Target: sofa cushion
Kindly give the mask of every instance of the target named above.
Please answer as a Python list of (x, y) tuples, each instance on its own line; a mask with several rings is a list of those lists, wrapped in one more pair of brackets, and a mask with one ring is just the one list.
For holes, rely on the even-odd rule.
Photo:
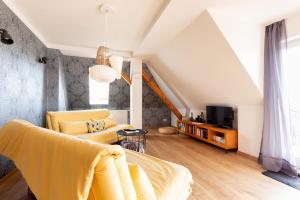
[(157, 198), (152, 185), (147, 175), (143, 169), (137, 164), (130, 163), (128, 164), (129, 168), (131, 177), (136, 191), (137, 197), (138, 200), (156, 200)]
[(92, 120), (87, 122), (88, 130), (89, 133), (92, 133), (99, 132), (105, 129), (105, 122), (102, 118), (101, 120)]
[(108, 118), (103, 119), (105, 123), (105, 129), (110, 128), (117, 125), (116, 119), (112, 116), (114, 115), (111, 115), (107, 117)]
[(64, 121), (59, 123), (60, 129), (62, 133), (73, 135), (77, 135), (86, 134), (88, 131), (87, 121)]

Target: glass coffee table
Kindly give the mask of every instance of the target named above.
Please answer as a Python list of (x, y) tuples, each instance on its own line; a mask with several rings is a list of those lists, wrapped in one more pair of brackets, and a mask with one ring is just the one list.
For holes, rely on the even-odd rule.
[[(139, 152), (144, 153), (144, 148), (146, 145), (146, 135), (148, 132), (147, 130), (139, 129), (124, 129), (117, 131), (117, 132), (119, 144), (124, 148), (132, 150)], [(121, 137), (125, 137), (125, 140), (122, 140)]]

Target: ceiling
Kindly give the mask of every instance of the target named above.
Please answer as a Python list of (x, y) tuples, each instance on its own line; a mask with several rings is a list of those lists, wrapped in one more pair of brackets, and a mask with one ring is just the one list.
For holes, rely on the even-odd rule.
[[(52, 1), (30, 0), (23, 1), (15, 0), (6, 0), (10, 7), (24, 22), (24, 17), (26, 25), (40, 36), (47, 46), (64, 50), (83, 50), (94, 49), (101, 45), (105, 44), (111, 48), (119, 51), (130, 52), (137, 48), (147, 31), (152, 26), (153, 21), (164, 5), (165, 0), (105, 0), (90, 0), (86, 1), (82, 0), (50, 0)], [(99, 5), (106, 3), (113, 7), (113, 11), (107, 15), (107, 22), (106, 24), (104, 14), (100, 12)]]
[[(132, 54), (139, 55), (144, 55), (151, 54), (161, 47), (181, 32), (199, 16), (205, 9), (210, 9), (226, 15), (238, 16), (241, 20), (255, 21), (264, 24), (268, 23), (297, 11), (300, 6), (300, 0), (194, 0), (91, 0), (87, 1), (79, 0), (53, 0), (49, 1), (33, 0), (19, 1), (21, 0), (3, 0), (48, 47), (60, 49), (64, 54), (81, 56), (94, 57), (96, 49), (99, 45), (104, 44), (105, 39), (105, 35), (111, 39), (106, 39), (106, 44), (120, 54), (131, 56)], [(105, 3), (114, 6), (114, 12), (108, 17), (109, 25), (107, 29), (109, 33), (104, 35), (104, 17), (99, 11), (99, 5)]]
[[(134, 56), (139, 56), (153, 68), (153, 72), (159, 85), (178, 108), (199, 109), (208, 104), (247, 105), (260, 104), (262, 100), (262, 71), (263, 34), (264, 26), (280, 19), (296, 15), (300, 9), (300, 0), (125, 0), (53, 0), (49, 1), (33, 0), (22, 1), (18, 0), (3, 0), (12, 10), (40, 39), (47, 47), (58, 49), (65, 55), (89, 57), (94, 57), (98, 46), (104, 44), (105, 35), (109, 35), (111, 39), (107, 40), (106, 45), (116, 53), (127, 57)], [(104, 34), (104, 16), (99, 11), (99, 5), (106, 3), (114, 7), (114, 13), (109, 17), (108, 29), (112, 34)], [(299, 24), (300, 18), (299, 16), (292, 24)]]
[(136, 55), (146, 55), (155, 53), (183, 31), (190, 24), (206, 10), (212, 10), (213, 12), (228, 18), (232, 17), (248, 23), (256, 23), (261, 25), (265, 25), (279, 19), (290, 15), (300, 10), (300, 0), (222, 0), (171, 0), (156, 22), (152, 27), (139, 47), (135, 52)]

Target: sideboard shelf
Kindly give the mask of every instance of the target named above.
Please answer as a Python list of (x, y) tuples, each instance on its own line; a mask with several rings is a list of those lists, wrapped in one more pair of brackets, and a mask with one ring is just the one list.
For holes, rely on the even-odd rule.
[(213, 145), (217, 146), (226, 150), (238, 149), (238, 131), (235, 129), (228, 129), (216, 127), (212, 125), (203, 123), (194, 122), (187, 120), (177, 120), (177, 131), (180, 133), (190, 136), (194, 138)]

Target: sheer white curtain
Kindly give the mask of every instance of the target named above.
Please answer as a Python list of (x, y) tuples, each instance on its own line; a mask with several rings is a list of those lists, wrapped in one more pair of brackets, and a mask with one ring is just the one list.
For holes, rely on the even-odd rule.
[(297, 168), (300, 169), (300, 94), (299, 90), (300, 86), (300, 77), (299, 79), (300, 71), (300, 40), (295, 40), (291, 42), (289, 42), (288, 47), (287, 53), (285, 61), (285, 66), (287, 78), (286, 80), (289, 100), (290, 112), (291, 127), (292, 135), (292, 141), (294, 149), (296, 161)]
[(277, 172), (281, 171), (290, 176), (297, 176), (297, 172), (293, 146), (292, 143), (292, 134), (290, 124), (290, 116), (288, 100), (286, 93), (283, 57), (283, 55), (286, 51), (286, 35), (285, 20), (281, 20), (266, 27), (265, 34), (265, 48), (264, 79), (264, 123), (261, 148), (260, 159), (264, 168), (271, 171)]

